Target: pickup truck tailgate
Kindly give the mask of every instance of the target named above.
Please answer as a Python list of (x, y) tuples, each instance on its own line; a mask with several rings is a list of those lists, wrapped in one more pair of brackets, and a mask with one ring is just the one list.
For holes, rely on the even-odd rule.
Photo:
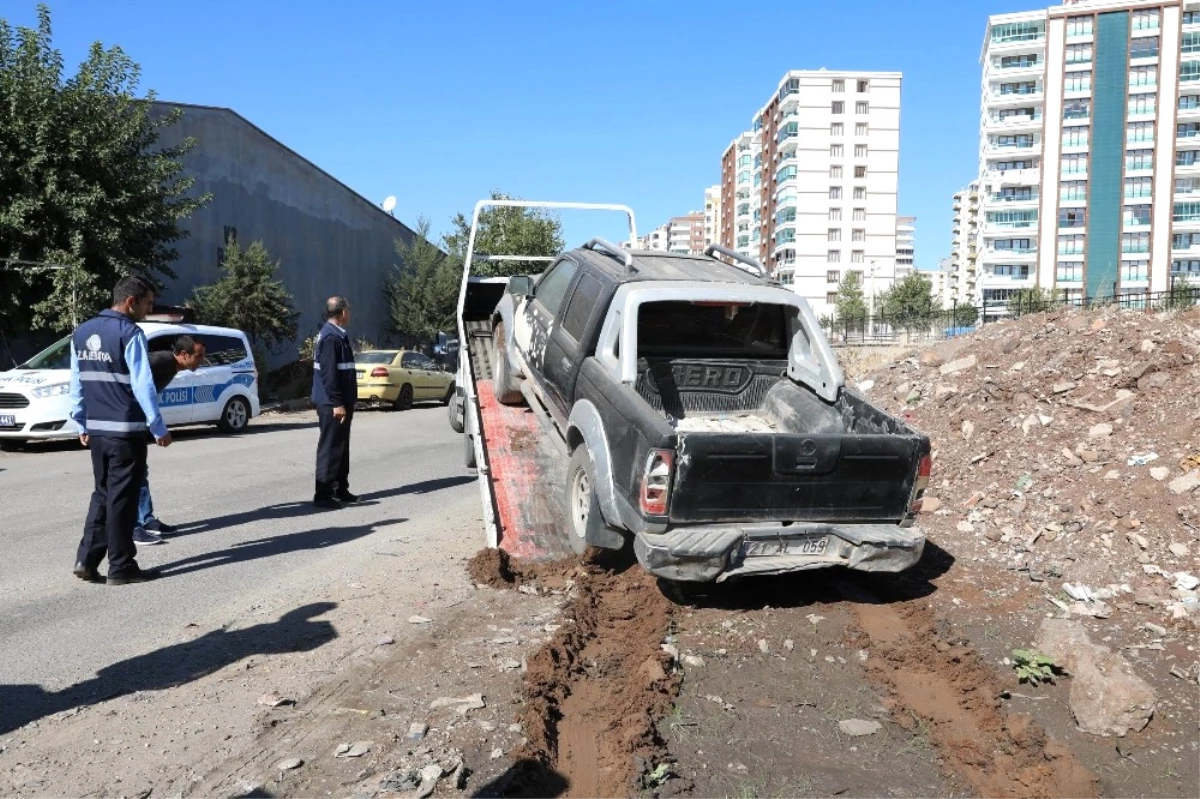
[(827, 435), (772, 434), (766, 433), (728, 434), (699, 432), (679, 434), (676, 474), (669, 509), (671, 523), (732, 522), (760, 520), (802, 521), (897, 522), (904, 516), (914, 486), (923, 440), (920, 436), (835, 434)]

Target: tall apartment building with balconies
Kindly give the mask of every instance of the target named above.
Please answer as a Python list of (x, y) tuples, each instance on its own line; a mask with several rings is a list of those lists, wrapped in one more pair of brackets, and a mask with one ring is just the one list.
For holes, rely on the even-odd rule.
[(981, 232), (979, 239), (981, 301), (1003, 308), (1003, 301), (1022, 289), (1036, 285), (1091, 299), (1116, 295), (1134, 302), (1144, 293), (1166, 291), (1173, 275), (1200, 273), (1200, 0), (1081, 0), (1039, 11), (990, 17), (984, 44), (980, 149)]
[(704, 196), (704, 242), (705, 246), (712, 244), (720, 244), (721, 212), (722, 207), (721, 194), (721, 187), (719, 184), (705, 189)]
[(978, 306), (980, 301), (977, 267), (977, 251), (979, 240), (979, 194), (977, 182), (973, 182), (953, 196), (952, 244), (944, 290), (948, 303)]
[(806, 298), (818, 315), (832, 314), (839, 282), (847, 271), (861, 272), (864, 285), (874, 284), (879, 294), (889, 288), (895, 280), (901, 74), (897, 72), (846, 72), (821, 70), (787, 72), (769, 101), (753, 116), (751, 129), (737, 136), (722, 155), (721, 243), (761, 260), (781, 282)]
[(915, 271), (915, 234), (916, 216), (897, 216), (896, 223), (895, 276), (897, 281), (902, 280), (908, 275)]

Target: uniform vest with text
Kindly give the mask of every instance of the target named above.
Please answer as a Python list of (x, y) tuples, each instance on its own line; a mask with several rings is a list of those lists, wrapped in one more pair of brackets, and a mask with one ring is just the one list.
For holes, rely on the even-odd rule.
[(77, 360), (86, 416), (85, 424), (88, 435), (129, 438), (143, 436), (148, 427), (146, 417), (133, 392), (129, 367), (125, 357), (126, 347), (135, 337), (145, 335), (128, 316), (112, 310), (105, 310), (79, 327), (71, 338)]

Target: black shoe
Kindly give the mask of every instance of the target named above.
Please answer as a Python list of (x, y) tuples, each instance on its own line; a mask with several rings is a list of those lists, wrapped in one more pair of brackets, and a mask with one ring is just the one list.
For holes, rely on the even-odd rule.
[(160, 535), (167, 535), (176, 532), (177, 528), (175, 526), (164, 523), (157, 519), (153, 519), (142, 527), (146, 530)]
[(156, 569), (140, 569), (120, 576), (109, 576), (106, 583), (111, 586), (116, 586), (147, 582), (155, 580), (161, 577), (161, 573)]
[(313, 501), (313, 505), (319, 508), (334, 510), (342, 509), (344, 506), (339, 500), (332, 497), (314, 497)]
[(99, 583), (105, 582), (105, 578), (99, 573), (96, 567), (89, 567), (81, 562), (77, 562), (73, 569), (73, 574), (80, 579), (88, 582)]
[(347, 504), (351, 504), (356, 503), (360, 500), (359, 496), (346, 491), (335, 494), (335, 498), (342, 503)]
[(143, 545), (155, 545), (164, 543), (162, 537), (141, 527), (135, 527), (133, 531), (133, 539), (136, 544)]

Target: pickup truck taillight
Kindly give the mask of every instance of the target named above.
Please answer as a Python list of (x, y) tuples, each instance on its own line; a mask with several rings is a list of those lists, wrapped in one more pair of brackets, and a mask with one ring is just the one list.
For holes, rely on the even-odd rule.
[(932, 469), (932, 461), (930, 455), (926, 455), (921, 458), (919, 463), (909, 511), (909, 516), (914, 516), (921, 511), (923, 503), (923, 494), (929, 483)]
[(653, 449), (648, 453), (641, 482), (640, 507), (644, 514), (654, 516), (664, 516), (668, 511), (675, 456), (674, 450), (664, 449)]
[(389, 374), (388, 371), (385, 367), (376, 367), (371, 370), (370, 375), (372, 378), (381, 377), (387, 378)]

